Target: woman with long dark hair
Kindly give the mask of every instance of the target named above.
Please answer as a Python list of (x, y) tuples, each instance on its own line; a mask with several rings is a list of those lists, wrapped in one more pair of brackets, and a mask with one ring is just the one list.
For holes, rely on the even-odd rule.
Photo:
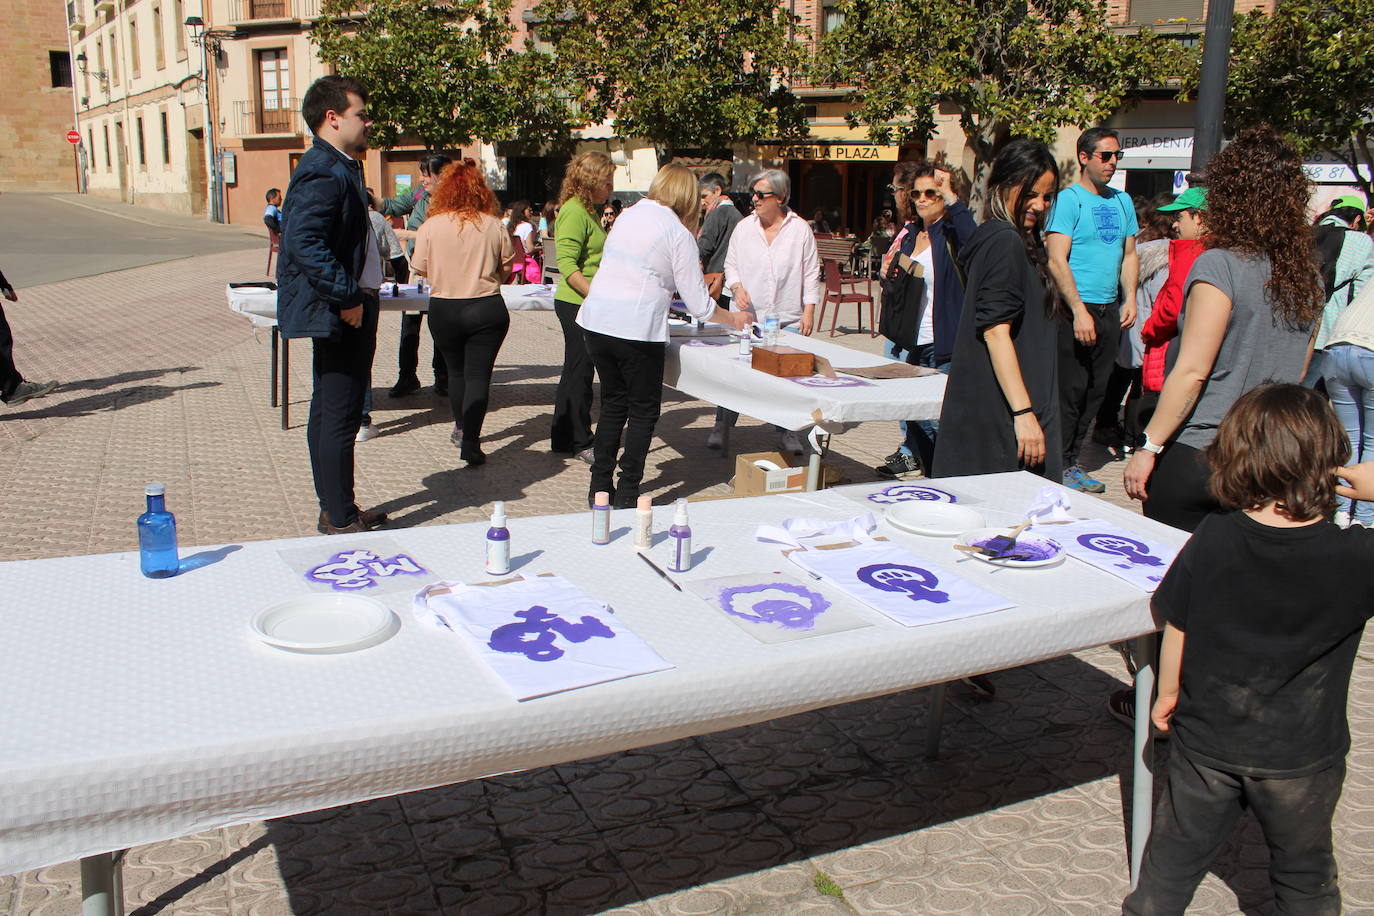
[(1321, 314), (1323, 295), (1314, 266), (1314, 248), (1306, 214), (1310, 185), (1297, 150), (1267, 125), (1242, 131), (1232, 143), (1212, 158), (1205, 171), (1207, 237), (1187, 279), (1178, 354), (1166, 378), (1141, 448), (1131, 457), (1124, 474), (1125, 489), (1132, 498), (1144, 500), (1145, 515), (1191, 532), (1218, 504), (1207, 487), (1209, 470), (1202, 450), (1212, 442), (1222, 418), (1239, 397), (1263, 382), (1299, 382), (1311, 351), (1313, 326)]
[(1008, 144), (996, 158), (990, 173), (986, 218), (963, 246), (960, 256), (967, 280), (935, 449), (933, 476), (994, 473), (1027, 469), (1059, 482), (1062, 457), (1057, 376), (1057, 324), (1066, 314), (1048, 267), (1041, 235), (1042, 221), (1058, 189), (1059, 173), (1053, 155), (1043, 143), (1019, 139)]
[(455, 424), (451, 439), (460, 449), (460, 458), (472, 467), (486, 462), (480, 447), (480, 433), (489, 404), (490, 381), (497, 355), (511, 322), (499, 286), (509, 281), (514, 253), (511, 236), (496, 215), (497, 202), (473, 159), (464, 159), (444, 167), (434, 189), (427, 220), (418, 230), (411, 270), (427, 279), (431, 287), (429, 323), (436, 351), (442, 354), (449, 372), (449, 398)]

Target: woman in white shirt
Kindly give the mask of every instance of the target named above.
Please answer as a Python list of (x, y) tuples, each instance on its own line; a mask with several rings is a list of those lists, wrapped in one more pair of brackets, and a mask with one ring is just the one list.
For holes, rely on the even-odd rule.
[[(762, 171), (751, 183), (752, 214), (738, 222), (730, 240), (725, 263), (725, 284), (738, 308), (754, 310), (760, 321), (774, 314), (782, 327), (795, 326), (803, 336), (813, 333), (815, 310), (821, 294), (820, 265), (813, 232), (808, 223), (786, 206), (790, 195), (790, 179), (784, 171), (773, 169)], [(708, 448), (721, 449), (726, 429), (736, 423), (739, 414), (719, 407), (714, 428), (707, 441)], [(803, 449), (797, 433), (781, 430), (781, 450), (799, 452)]]
[[(667, 314), (674, 291), (694, 317), (742, 329), (755, 317), (750, 311), (730, 312), (717, 307), (706, 288), (694, 233), (699, 217), (697, 178), (688, 168), (670, 163), (659, 170), (645, 198), (623, 211), (607, 237), (601, 262), (575, 320), (584, 330), (588, 350), (601, 382), (601, 409), (595, 435), (589, 503), (598, 491), (612, 493), (614, 508), (634, 507), (661, 406), (663, 373), (668, 335)], [(618, 484), (613, 481), (618, 455), (620, 470)]]

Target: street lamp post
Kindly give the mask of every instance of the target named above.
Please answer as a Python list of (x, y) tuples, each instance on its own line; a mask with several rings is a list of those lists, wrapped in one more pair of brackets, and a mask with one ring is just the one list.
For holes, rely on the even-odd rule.
[(1208, 6), (1195, 121), (1191, 171), (1199, 176), (1210, 159), (1221, 147), (1234, 0), (1213, 0)]
[(215, 129), (210, 104), (208, 65), (210, 49), (213, 44), (218, 51), (218, 37), (207, 30), (204, 20), (199, 16), (187, 16), (183, 25), (189, 30), (191, 41), (200, 47), (201, 55), (200, 78), (203, 104), (202, 113), (204, 128), (205, 154), (210, 181), (207, 203), (211, 221), (223, 222), (221, 208), (221, 179), (218, 158), (216, 154), (214, 135)]

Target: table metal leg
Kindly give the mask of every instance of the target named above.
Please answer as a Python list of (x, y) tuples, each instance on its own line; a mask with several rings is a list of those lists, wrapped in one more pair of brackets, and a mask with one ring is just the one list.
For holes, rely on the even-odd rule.
[(123, 916), (124, 911), (123, 902), (121, 864), (126, 850), (83, 858), (80, 862), (82, 894), (82, 916)]
[(290, 380), (290, 357), (289, 352), (290, 340), (282, 337), (281, 344), (281, 427), (284, 431), (289, 428)]
[(1135, 720), (1130, 862), (1131, 889), (1136, 888), (1145, 847), (1152, 828), (1153, 790), (1153, 746), (1150, 717), (1155, 692), (1156, 670), (1154, 633), (1135, 639), (1133, 650), (1138, 666), (1135, 683)]
[(816, 426), (809, 431), (808, 437), (812, 446), (808, 462), (808, 469), (805, 490), (810, 493), (821, 489), (822, 483), (822, 460), (829, 443), (829, 434), (822, 431), (820, 427)]
[(935, 760), (938, 756), (945, 709), (947, 687), (947, 683), (941, 683), (932, 686), (925, 754), (926, 760)]
[(271, 375), (270, 406), (274, 408), (278, 406), (278, 381), (279, 377), (278, 370), (280, 334), (278, 327), (274, 325), (271, 329)]
[(734, 424), (728, 424), (723, 427), (722, 441), (720, 453), (722, 458), (728, 460), (731, 456), (730, 442)]

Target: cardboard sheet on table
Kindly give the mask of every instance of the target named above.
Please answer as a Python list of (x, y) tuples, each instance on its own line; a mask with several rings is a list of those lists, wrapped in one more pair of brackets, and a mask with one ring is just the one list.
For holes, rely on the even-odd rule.
[(416, 577), (432, 576), (431, 571), (419, 557), (403, 550), (397, 542), (387, 536), (350, 541), (346, 548), (325, 544), (279, 550), (277, 554), (307, 588), (316, 592), (378, 594), (400, 590), (412, 590), (424, 580)]
[(529, 699), (674, 667), (624, 624), (605, 603), (592, 598), (560, 576), (539, 576), (479, 587), (444, 581), (426, 587), (415, 595), (411, 608), (421, 623), (460, 638), (469, 650), (483, 661), (517, 700)]
[(837, 604), (813, 586), (805, 584), (788, 572), (771, 571), (683, 582), (685, 588), (725, 615), (730, 621), (762, 643), (778, 643), (871, 626), (869, 622), (849, 607)]
[(865, 378), (879, 380), (924, 377), (937, 374), (938, 370), (928, 367), (911, 365), (899, 362), (888, 362), (876, 366), (860, 367), (835, 367), (835, 371)]
[(1067, 524), (1037, 525), (1036, 532), (1052, 538), (1061, 545), (1068, 554), (1098, 569), (1111, 574), (1147, 592), (1155, 590), (1177, 555), (1177, 550), (1102, 520), (1091, 519)]
[(893, 544), (875, 541), (849, 547), (797, 550), (788, 553), (790, 560), (813, 575), (836, 586), (849, 595), (904, 626), (917, 626), (956, 620), (1014, 607), (1015, 603), (979, 587), (948, 571)]
[(980, 505), (984, 500), (969, 496), (962, 491), (945, 485), (938, 480), (917, 479), (877, 485), (865, 490), (848, 489), (846, 495), (871, 509), (880, 508), (908, 501), (943, 501), (965, 506)]

